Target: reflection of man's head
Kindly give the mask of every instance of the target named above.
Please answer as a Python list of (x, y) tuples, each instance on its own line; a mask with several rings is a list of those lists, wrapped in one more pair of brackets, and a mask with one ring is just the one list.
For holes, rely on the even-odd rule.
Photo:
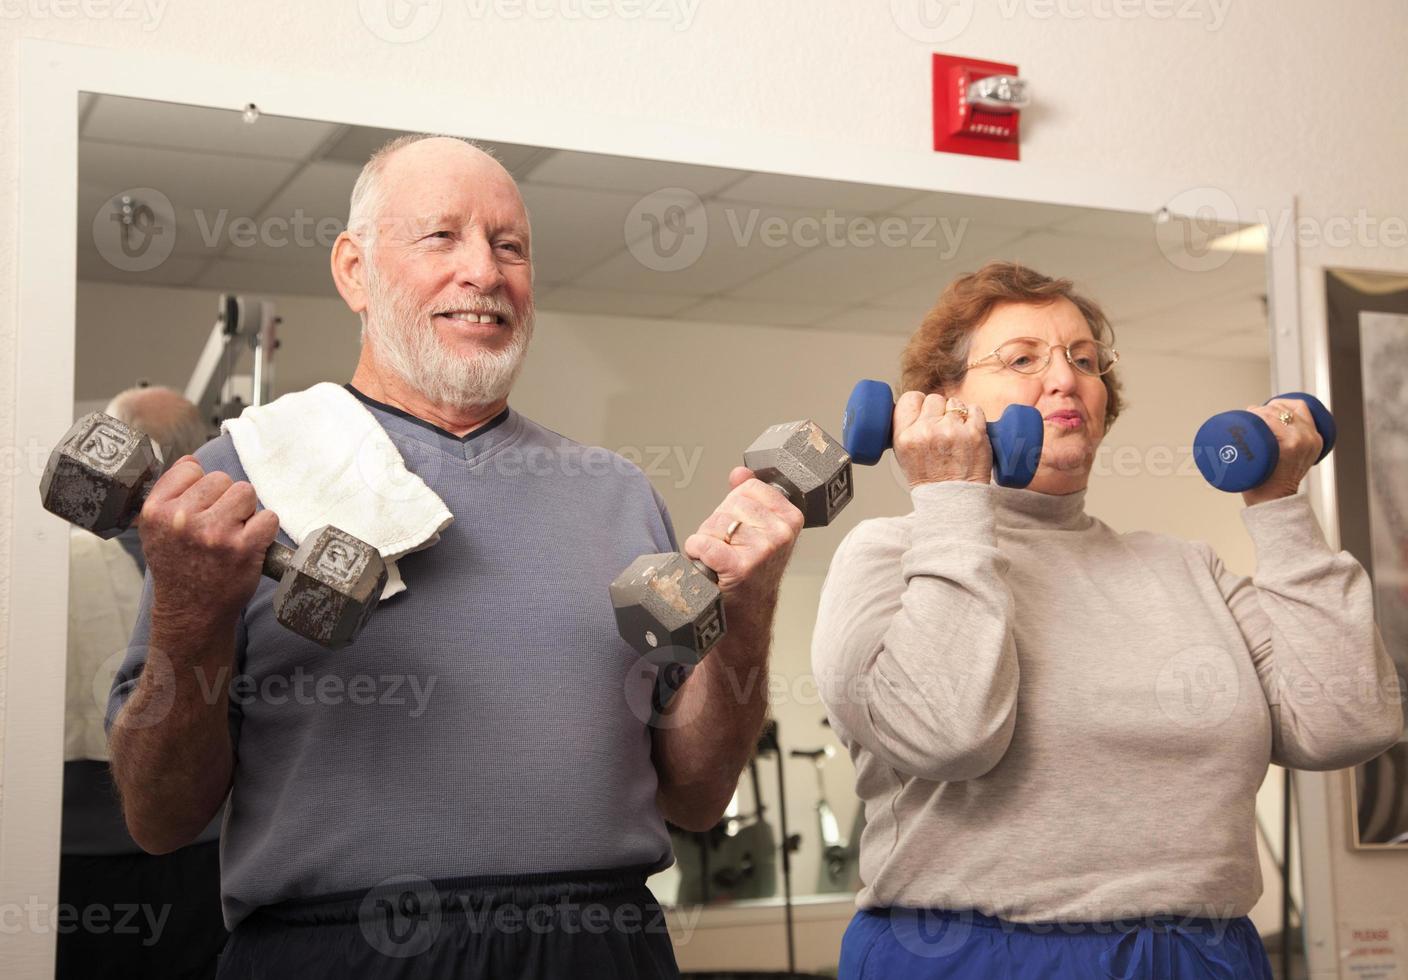
[(445, 137), (405, 136), (378, 150), (365, 165), (352, 194), (349, 231), (363, 246), (366, 305), (362, 312), (363, 338), (376, 360), (434, 403), (461, 408), (486, 406), (506, 397), (521, 368), (534, 327), (529, 220), (514, 178), (490, 155), (465, 140)]
[(163, 472), (177, 460), (196, 451), (208, 440), (208, 430), (196, 406), (178, 392), (166, 387), (153, 386), (130, 388), (113, 397), (104, 410), (109, 415), (146, 434), (161, 452)]

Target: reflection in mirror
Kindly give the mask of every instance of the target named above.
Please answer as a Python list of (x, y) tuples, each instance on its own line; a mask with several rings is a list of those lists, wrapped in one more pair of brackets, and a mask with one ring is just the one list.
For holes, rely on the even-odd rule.
[[(1104, 307), (1114, 324), (1128, 406), (1098, 457), (1087, 506), (1118, 531), (1143, 528), (1210, 542), (1233, 571), (1250, 573), (1254, 558), (1239, 519), (1240, 499), (1208, 489), (1192, 464), (1191, 435), (1211, 413), (1266, 400), (1269, 369), (1264, 258), (1232, 247), (1238, 228), (1178, 219), (605, 156), (543, 147), (488, 143), (520, 187), (532, 221), (538, 332), (511, 401), (515, 410), (584, 444), (608, 447), (642, 468), (668, 506), (680, 541), (716, 507), (744, 448), (769, 424), (808, 417), (838, 435), (847, 394), (860, 377), (897, 381), (899, 351), (944, 287), (958, 275), (1000, 258), (1067, 278)], [(329, 271), (329, 248), (348, 220), (348, 197), (363, 162), (396, 132), (264, 115), (251, 124), (235, 112), (92, 95), (81, 105), (76, 417), (136, 385), (167, 386), (202, 404), (207, 435), (247, 405), (352, 375), (360, 351), (356, 319), (336, 293)], [(810, 668), (811, 633), (822, 583), (836, 545), (861, 520), (910, 510), (906, 480), (890, 454), (876, 467), (856, 473), (856, 499), (832, 526), (803, 533), (781, 589), (770, 672), (743, 680), (766, 687), (777, 734), (746, 767), (724, 818), (708, 831), (671, 830), (674, 864), (649, 880), (662, 903), (752, 909), (767, 923), (786, 897), (845, 924), (863, 877), (858, 852), (866, 821), (850, 755), (831, 729)], [(1264, 897), (1252, 915), (1267, 937), (1281, 930), (1279, 779), (1272, 777), (1262, 793)], [(104, 691), (115, 665), (107, 654), (70, 672), (70, 692)], [(709, 929), (702, 925), (680, 964), (707, 959)], [(798, 944), (797, 967), (824, 966), (827, 949)], [(774, 938), (763, 953), (735, 943), (734, 953), (776, 963)], [(75, 605), (99, 586), (74, 580)], [(101, 772), (100, 748), (87, 761)]]
[[(1401, 682), (1408, 682), (1408, 504), (1408, 306), (1408, 276), (1349, 269), (1325, 270), (1330, 382), (1336, 398), (1336, 413), (1346, 450), (1341, 453), (1334, 472), (1341, 544), (1369, 570), (1375, 584), (1375, 615), (1386, 649), (1395, 662)], [(1356, 845), (1367, 848), (1408, 846), (1408, 742), (1402, 742), (1377, 758), (1352, 770), (1351, 806)]]

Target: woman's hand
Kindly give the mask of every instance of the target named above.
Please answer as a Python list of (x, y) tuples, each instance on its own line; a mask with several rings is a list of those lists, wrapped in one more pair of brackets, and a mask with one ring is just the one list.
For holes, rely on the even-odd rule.
[(924, 484), (948, 481), (991, 482), (992, 454), (987, 434), (985, 417), (981, 409), (941, 395), (910, 391), (899, 399), (894, 412), (893, 445), (895, 454), (911, 488)]
[[(1243, 493), (1244, 502), (1247, 506), (1295, 495), (1300, 484), (1316, 461), (1324, 444), (1305, 402), (1298, 398), (1274, 399), (1264, 406), (1248, 406), (1247, 410), (1265, 420), (1277, 440), (1279, 447), (1279, 462), (1266, 482)], [(1289, 425), (1281, 420), (1282, 411), (1292, 416)]]

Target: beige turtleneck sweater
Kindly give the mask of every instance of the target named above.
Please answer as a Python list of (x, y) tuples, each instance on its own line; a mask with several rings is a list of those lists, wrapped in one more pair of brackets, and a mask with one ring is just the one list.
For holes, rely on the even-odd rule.
[(1317, 771), (1351, 766), (1379, 754), (1400, 736), (1404, 716), (1395, 674), (1374, 624), (1370, 581), (1349, 554), (1330, 551), (1304, 495), (1251, 506), (1242, 513), (1258, 557), (1254, 579), (1228, 573), (1209, 545), (1146, 532), (1120, 534), (1084, 512), (1084, 492), (1061, 497), (962, 481), (919, 486), (908, 516), (863, 521), (838, 546), (823, 590), (813, 644), (813, 666), (832, 725), (853, 758), (867, 822), (861, 841), (859, 905), (970, 909), (1014, 921), (1102, 921), (1160, 913), (1220, 918), (1246, 915), (1261, 893), (1254, 820), (1254, 797), (1270, 762)]

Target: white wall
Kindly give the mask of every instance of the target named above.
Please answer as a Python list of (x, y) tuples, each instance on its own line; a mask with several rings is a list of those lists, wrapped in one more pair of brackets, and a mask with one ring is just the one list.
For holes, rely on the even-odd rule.
[[(492, 14), (473, 19), (463, 2), (443, 2), (439, 27), (415, 43), (391, 43), (373, 34), (358, 16), (359, 5), (341, 2), (209, 4), (187, 1), (161, 6), (157, 17), (118, 19), (116, 3), (93, 15), (61, 15), (40, 4), (7, 4), (0, 20), (0, 51), (12, 66), (18, 37), (35, 37), (213, 59), (258, 71), (266, 67), (325, 80), (381, 79), (413, 100), (425, 90), (462, 92), (467, 104), (552, 105), (559, 111), (673, 122), (680, 127), (849, 144), (881, 154), (922, 151), (929, 145), (929, 54), (941, 50), (1015, 62), (1034, 83), (1039, 106), (1024, 116), (1023, 162), (993, 165), (994, 191), (1013, 170), (1054, 179), (1069, 173), (1134, 174), (1185, 186), (1293, 187), (1308, 226), (1300, 241), (1301, 323), (1308, 332), (1323, 331), (1322, 265), (1408, 271), (1408, 255), (1379, 228), (1338, 237), (1337, 228), (1358, 216), (1363, 226), (1408, 214), (1402, 168), (1408, 146), (1408, 103), (1392, 94), (1408, 90), (1408, 63), (1402, 56), (1408, 9), (1390, 0), (1331, 5), (1305, 0), (1191, 6), (1202, 19), (1169, 18), (1183, 3), (1126, 6), (1069, 0), (1059, 8), (1036, 0), (982, 5), (957, 37), (918, 41), (898, 28), (886, 0), (756, 4), (741, 0), (700, 0), (688, 25), (641, 19), (506, 18)], [(6, 387), (15, 370), (17, 175), (16, 72), (0, 72), (0, 380), (0, 443), (13, 443), (14, 403)], [(1344, 790), (1336, 780), (1327, 804), (1334, 840), (1333, 887), (1341, 919), (1408, 908), (1405, 855), (1351, 854), (1343, 832)], [(0, 541), (0, 616), (8, 620), (11, 565), (9, 544)], [(0, 490), (0, 518), (9, 521), (9, 483)], [(179, 100), (183, 80), (173, 77), (171, 98)]]

